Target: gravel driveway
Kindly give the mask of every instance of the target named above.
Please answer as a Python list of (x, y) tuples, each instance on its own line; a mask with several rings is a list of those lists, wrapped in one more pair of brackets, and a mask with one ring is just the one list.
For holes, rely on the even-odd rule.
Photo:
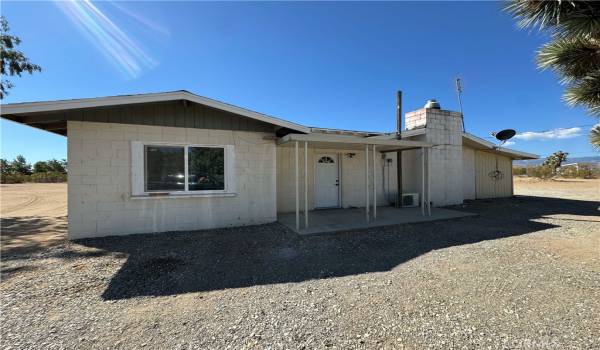
[(278, 224), (198, 232), (109, 238), (57, 244), (33, 252), (5, 251), (2, 260), (0, 333), (2, 349), (35, 349), (239, 348), (345, 348), (593, 349), (600, 349), (600, 219), (595, 201), (521, 197), (511, 199), (475, 202), (456, 208), (480, 215), (456, 220), (388, 227), (321, 236), (299, 237)]

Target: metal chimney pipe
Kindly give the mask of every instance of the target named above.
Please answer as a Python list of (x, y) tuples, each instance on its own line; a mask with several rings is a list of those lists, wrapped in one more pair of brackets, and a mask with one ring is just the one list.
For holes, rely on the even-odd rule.
[(402, 126), (402, 110), (401, 112), (402, 106), (402, 93), (401, 91), (397, 91), (397, 109), (396, 113), (397, 125), (396, 136), (397, 140), (402, 138), (401, 134)]
[[(397, 189), (395, 205), (396, 209), (401, 207), (402, 199), (402, 151), (398, 150), (396, 153), (397, 163), (396, 161), (397, 181)], [(402, 92), (397, 90), (397, 112), (396, 116), (397, 120), (397, 125), (396, 138), (401, 141), (402, 138), (401, 132), (402, 130)]]

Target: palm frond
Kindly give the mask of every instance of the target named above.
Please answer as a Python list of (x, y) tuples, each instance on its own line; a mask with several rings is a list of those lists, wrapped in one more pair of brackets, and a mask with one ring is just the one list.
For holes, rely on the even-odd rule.
[(575, 106), (584, 106), (588, 108), (590, 114), (594, 116), (600, 116), (600, 69), (599, 71), (594, 72), (572, 84), (568, 87), (564, 96), (565, 101), (570, 105)]
[(534, 27), (538, 27), (541, 29), (546, 29), (557, 25), (562, 17), (572, 11), (577, 7), (576, 1), (546, 1), (536, 0), (532, 1), (524, 0), (510, 0), (504, 10), (512, 14), (518, 21), (519, 26), (523, 28)]
[(504, 10), (512, 14), (518, 21), (519, 26), (523, 28), (528, 28), (537, 27), (543, 30), (550, 29), (564, 37), (581, 36), (589, 35), (596, 36), (600, 33), (600, 2), (596, 1), (570, 1), (510, 0)]
[(600, 41), (585, 37), (561, 38), (544, 45), (538, 53), (537, 60), (538, 66), (543, 69), (552, 69), (563, 76), (563, 81), (568, 83), (578, 79), (582, 79), (589, 74), (600, 69)]
[(590, 131), (589, 138), (589, 140), (592, 145), (596, 150), (600, 151), (600, 124), (596, 124)]

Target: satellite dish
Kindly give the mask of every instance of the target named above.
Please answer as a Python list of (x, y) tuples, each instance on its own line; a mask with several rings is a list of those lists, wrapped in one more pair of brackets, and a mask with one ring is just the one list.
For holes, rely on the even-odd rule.
[(500, 141), (500, 145), (498, 147), (502, 146), (506, 141), (510, 139), (516, 135), (516, 131), (512, 129), (505, 129), (498, 132), (493, 132), (490, 134), (496, 138), (496, 139)]
[(503, 141), (504, 142), (510, 139), (516, 135), (516, 131), (512, 129), (507, 129), (491, 134), (496, 137), (499, 141)]
[[(508, 140), (516, 135), (516, 131), (512, 129), (505, 129), (498, 132), (492, 132), (491, 135), (501, 142), (495, 149), (499, 150), (502, 145)], [(493, 181), (499, 181), (503, 178), (504, 174), (499, 170), (498, 165), (498, 156), (495, 157), (496, 163), (495, 171), (491, 171), (488, 175)]]

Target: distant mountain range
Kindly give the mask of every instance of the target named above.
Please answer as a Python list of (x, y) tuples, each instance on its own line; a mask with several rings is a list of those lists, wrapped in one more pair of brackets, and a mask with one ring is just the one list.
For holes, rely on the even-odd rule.
[[(596, 165), (596, 166), (600, 166), (600, 156), (592, 156), (588, 157), (567, 157), (567, 161), (566, 164), (575, 163), (592, 163)], [(541, 159), (529, 160), (516, 160), (512, 163), (516, 166), (536, 166), (540, 165), (544, 162), (545, 158), (539, 158)]]

